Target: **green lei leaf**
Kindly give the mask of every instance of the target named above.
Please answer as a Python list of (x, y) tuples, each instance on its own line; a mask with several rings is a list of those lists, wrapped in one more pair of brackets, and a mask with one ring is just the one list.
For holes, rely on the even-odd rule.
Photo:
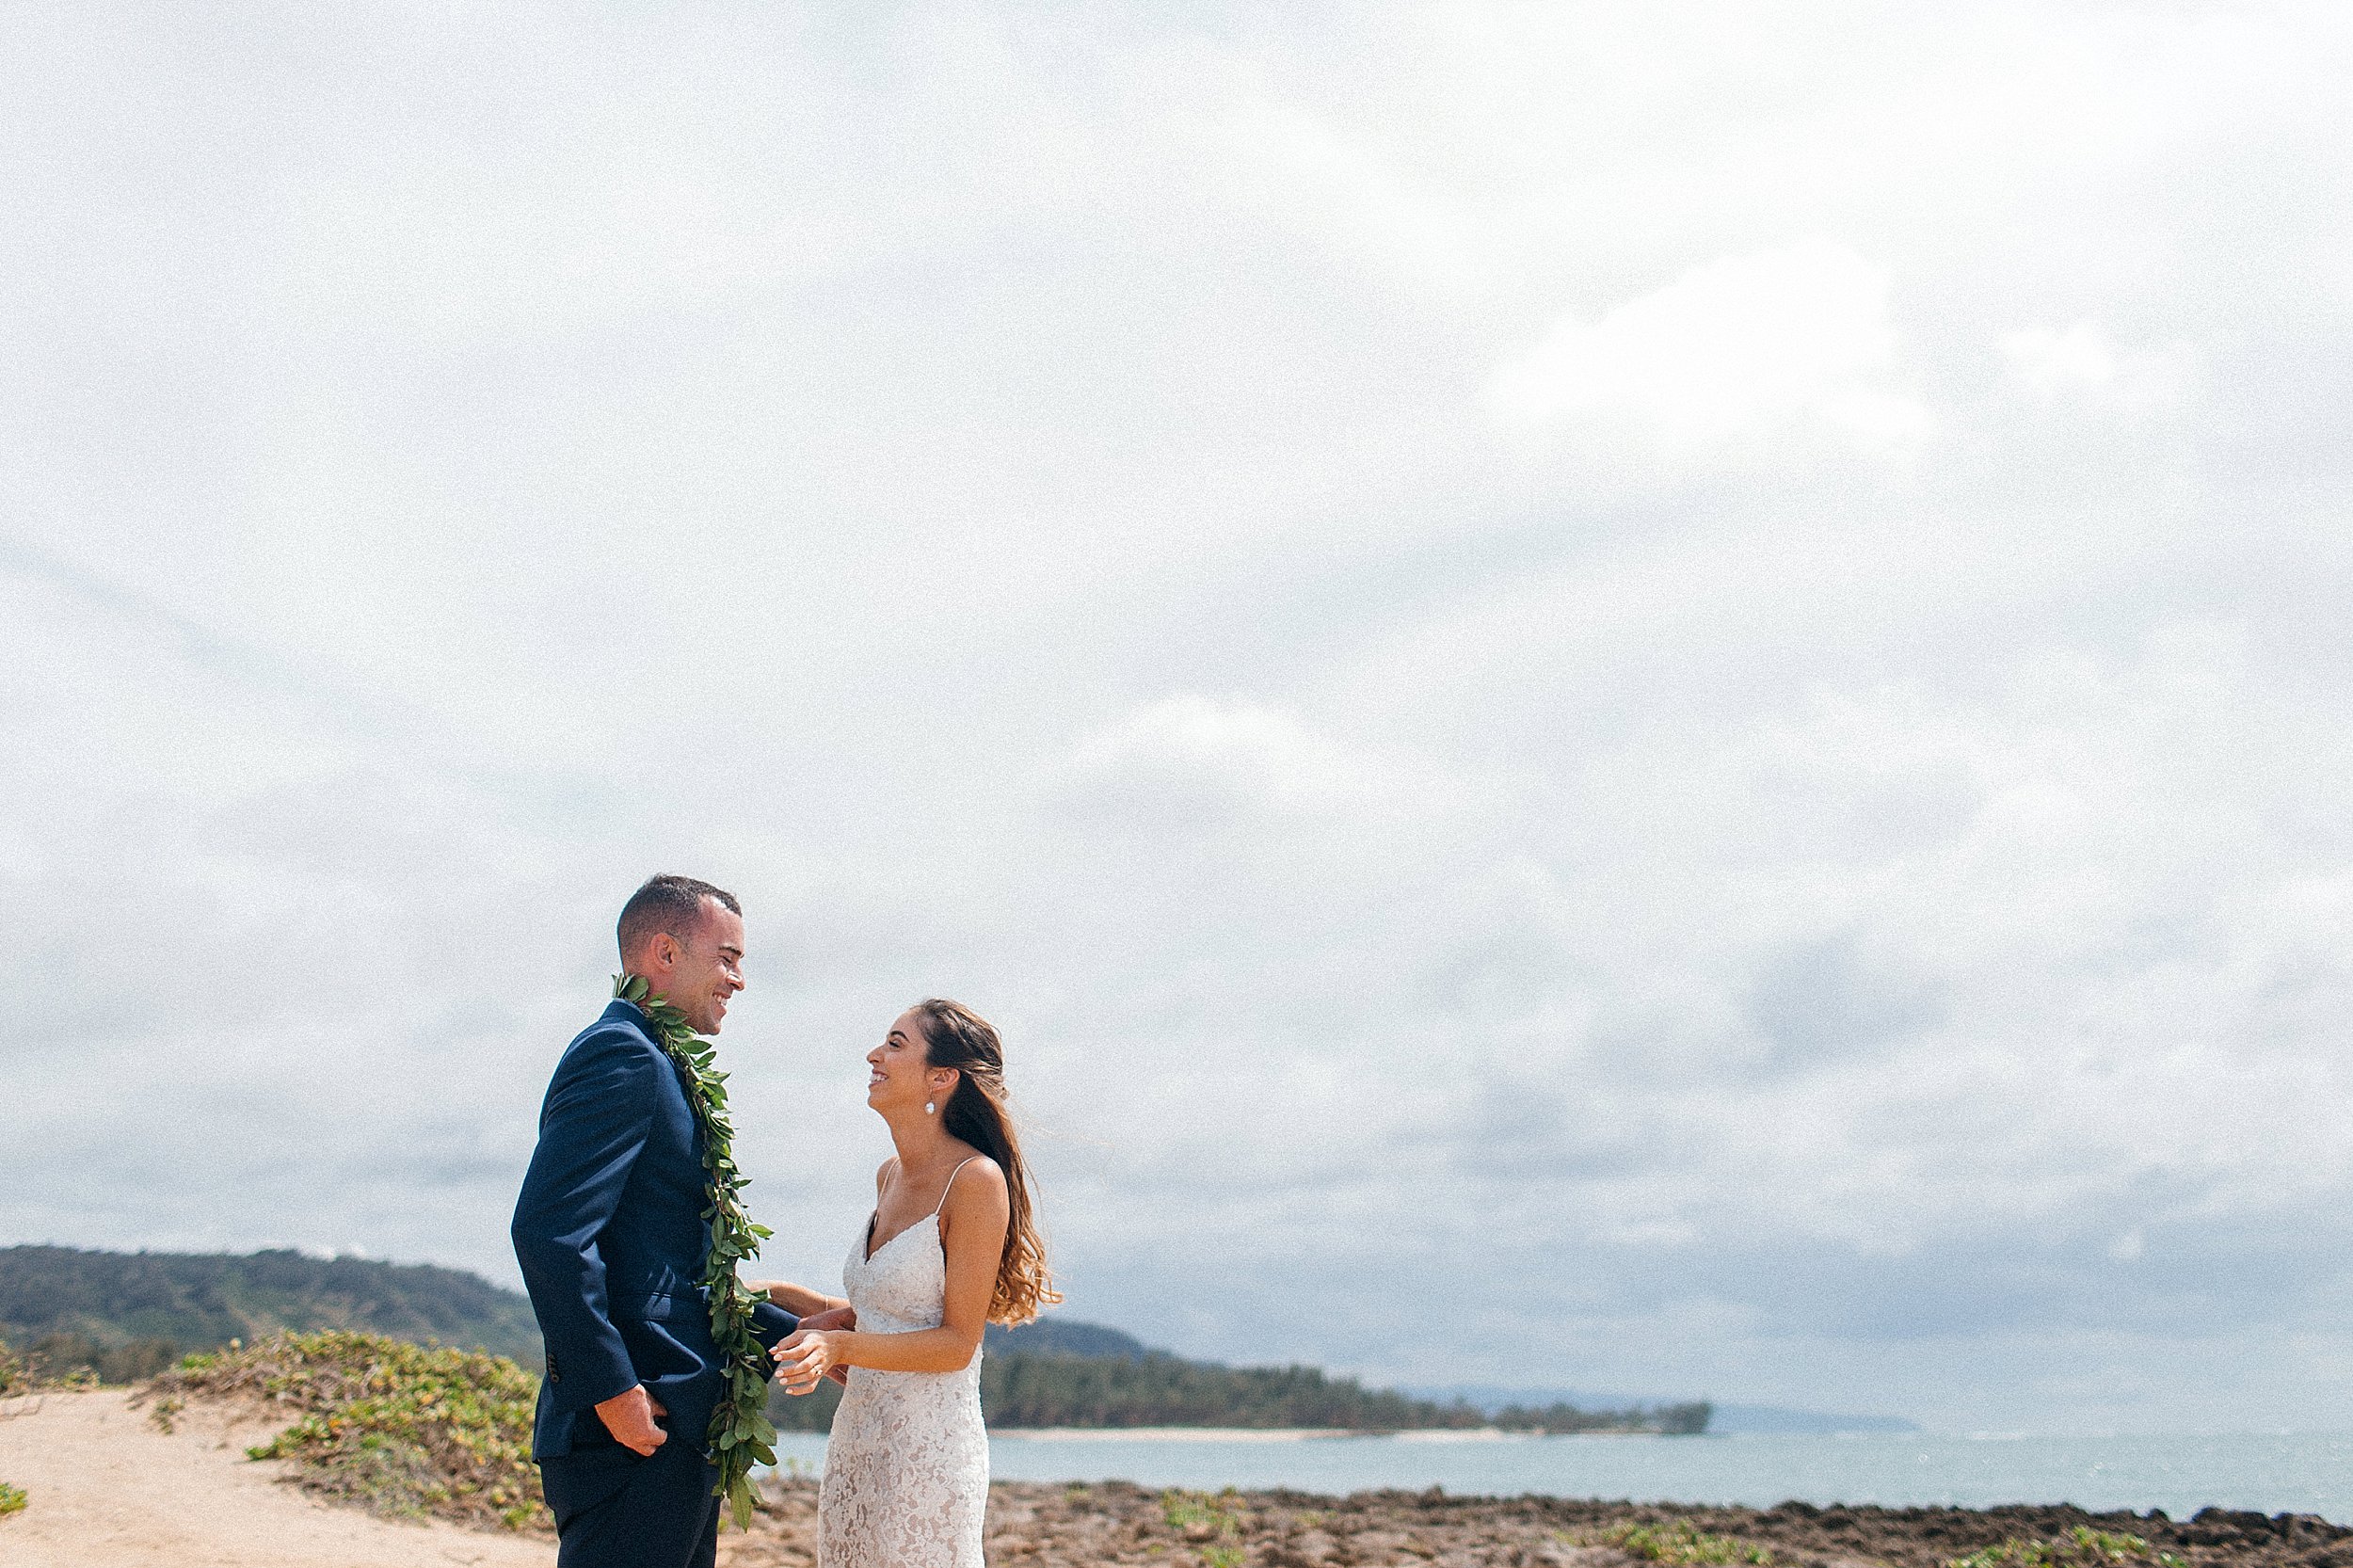
[(720, 1478), (713, 1493), (727, 1500), (736, 1528), (747, 1528), (755, 1504), (750, 1477), (755, 1463), (775, 1465), (776, 1430), (764, 1412), (770, 1363), (751, 1326), (756, 1297), (737, 1279), (737, 1261), (756, 1255), (769, 1229), (752, 1224), (740, 1195), (747, 1183), (735, 1167), (731, 1154), (732, 1128), (726, 1109), (725, 1074), (712, 1068), (713, 1050), (698, 1040), (680, 1010), (653, 995), (643, 976), (615, 976), (614, 995), (642, 1009), (654, 1036), (678, 1070), (703, 1138), (710, 1247), (700, 1283), (707, 1299), (712, 1337), (728, 1368), (727, 1388), (714, 1413), (706, 1439)]

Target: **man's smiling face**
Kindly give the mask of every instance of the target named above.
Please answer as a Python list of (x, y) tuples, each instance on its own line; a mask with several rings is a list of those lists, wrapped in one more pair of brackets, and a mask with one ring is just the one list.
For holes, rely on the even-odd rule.
[(745, 950), (743, 917), (706, 896), (696, 925), (680, 939), (663, 933), (653, 939), (656, 972), (647, 975), (651, 989), (683, 1013), (691, 1028), (700, 1035), (715, 1035), (720, 1032), (730, 999), (746, 985), (741, 970)]

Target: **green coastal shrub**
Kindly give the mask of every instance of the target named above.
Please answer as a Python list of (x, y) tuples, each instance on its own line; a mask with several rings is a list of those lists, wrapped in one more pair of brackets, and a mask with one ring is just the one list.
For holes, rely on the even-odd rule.
[(178, 1346), (170, 1340), (146, 1339), (113, 1345), (82, 1334), (58, 1332), (39, 1336), (21, 1352), (0, 1340), (0, 1397), (45, 1389), (85, 1389), (107, 1384), (123, 1385), (137, 1384), (170, 1367), (181, 1357)]
[(1628, 1522), (1616, 1525), (1602, 1532), (1601, 1541), (1635, 1557), (1677, 1568), (1697, 1568), (1701, 1565), (1771, 1564), (1772, 1555), (1769, 1548), (1732, 1536), (1705, 1533), (1686, 1521), (1673, 1520), (1654, 1525)]
[(6, 1482), (0, 1482), (0, 1517), (5, 1517), (24, 1511), (27, 1505), (28, 1498), (24, 1491)]
[(1235, 1490), (1229, 1487), (1218, 1495), (1176, 1489), (1164, 1490), (1160, 1498), (1166, 1525), (1194, 1544), (1204, 1568), (1241, 1568), (1246, 1555), (1240, 1542), (1248, 1517)]
[(1160, 1496), (1164, 1519), (1170, 1528), (1182, 1532), (1204, 1532), (1219, 1536), (1239, 1537), (1246, 1516), (1236, 1490), (1230, 1487), (1218, 1494), (1175, 1489), (1164, 1490)]
[(271, 1441), (248, 1450), (250, 1458), (292, 1460), (304, 1488), (384, 1516), (415, 1519), (435, 1517), (523, 1530), (550, 1523), (529, 1448), (537, 1378), (502, 1356), (413, 1344), (369, 1333), (281, 1333), (253, 1345), (192, 1356), (152, 1383), (143, 1397), (156, 1401), (155, 1419), (164, 1427), (192, 1399), (292, 1409), (299, 1417)]
[(1951, 1561), (1947, 1568), (2101, 1568), (2148, 1558), (2149, 1543), (2137, 1535), (2098, 1530), (2087, 1526), (2075, 1526), (2064, 1538), (2043, 1541), (2014, 1537)]

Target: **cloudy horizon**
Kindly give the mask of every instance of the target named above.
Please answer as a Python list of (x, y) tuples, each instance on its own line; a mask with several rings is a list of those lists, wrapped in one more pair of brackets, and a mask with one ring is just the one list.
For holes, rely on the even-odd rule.
[(775, 1270), (829, 1285), (887, 1151), (858, 1057), (907, 1000), (952, 994), (1001, 1025), (1072, 1316), (1225, 1362), (1312, 1361), (1382, 1384), (1563, 1386), (1902, 1416), (1944, 1431), (2339, 1428), (2353, 1387), (2353, 705), (2345, 442), (2353, 275), (2333, 87), (2353, 64), (2353, 20), (2322, 4), (1484, 6), (1101, 8), (476, 8), (419, 2), (341, 8), (16, 7), (0, 24), (9, 243), (0, 253), (0, 929), (18, 1006), (0, 1036), (0, 1244), (347, 1250), (515, 1278), (504, 1226), (553, 1057), (602, 1003), (618, 903), (656, 870), (707, 876), (745, 902), (751, 985), (720, 1041)]

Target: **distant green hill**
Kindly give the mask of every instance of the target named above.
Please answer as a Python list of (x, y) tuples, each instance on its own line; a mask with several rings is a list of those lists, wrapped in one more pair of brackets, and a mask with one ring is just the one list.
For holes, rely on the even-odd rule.
[[(49, 1246), (0, 1247), (0, 1336), (51, 1377), (88, 1365), (108, 1383), (136, 1382), (171, 1366), (183, 1354), (283, 1330), (353, 1329), (507, 1355), (535, 1371), (540, 1363), (540, 1338), (526, 1297), (458, 1270), (344, 1257), (322, 1260), (286, 1250), (245, 1255), (114, 1254)], [(1104, 1326), (1052, 1318), (1016, 1330), (988, 1329), (983, 1370), (983, 1404), (992, 1425), (1021, 1427), (1215, 1426), (1376, 1431), (1497, 1425), (1527, 1430), (1694, 1432), (1705, 1430), (1711, 1411), (1705, 1403), (1617, 1411), (1579, 1409), (1566, 1402), (1485, 1413), (1468, 1402), (1417, 1398), (1302, 1366), (1235, 1368), (1180, 1358)], [(771, 1410), (786, 1430), (827, 1430), (840, 1391), (827, 1383), (808, 1399), (772, 1398)]]
[(118, 1254), (49, 1246), (0, 1247), (0, 1336), (56, 1369), (89, 1364), (109, 1381), (130, 1381), (168, 1365), (184, 1353), (286, 1329), (352, 1328), (504, 1354), (536, 1368), (540, 1357), (539, 1338), (527, 1299), (465, 1272), (427, 1265), (400, 1265), (352, 1257), (321, 1259), (284, 1250), (244, 1255)]
[(984, 1356), (1058, 1356), (1138, 1361), (1167, 1352), (1155, 1352), (1127, 1333), (1095, 1324), (1050, 1317), (1011, 1330), (991, 1324), (984, 1330)]

